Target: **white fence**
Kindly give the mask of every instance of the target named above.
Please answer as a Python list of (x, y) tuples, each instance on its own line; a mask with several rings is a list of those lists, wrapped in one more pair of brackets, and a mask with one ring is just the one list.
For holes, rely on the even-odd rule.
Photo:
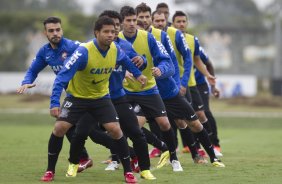
[[(222, 98), (228, 98), (236, 96), (245, 96), (249, 97), (257, 95), (257, 78), (252, 75), (217, 75), (217, 86), (221, 92)], [(16, 92), (16, 89), (20, 86), (25, 74), (24, 72), (0, 72), (0, 93), (11, 93)], [(53, 83), (55, 76), (53, 73), (47, 72), (41, 72), (35, 82), (36, 86), (28, 91), (28, 93), (37, 93), (49, 95), (51, 94)]]

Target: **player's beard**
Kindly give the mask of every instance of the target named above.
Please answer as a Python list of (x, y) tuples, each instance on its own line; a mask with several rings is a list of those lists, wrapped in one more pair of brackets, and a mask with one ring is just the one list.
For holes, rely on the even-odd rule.
[(61, 37), (60, 37), (54, 36), (56, 37), (48, 38), (48, 39), (51, 44), (56, 45), (61, 41)]

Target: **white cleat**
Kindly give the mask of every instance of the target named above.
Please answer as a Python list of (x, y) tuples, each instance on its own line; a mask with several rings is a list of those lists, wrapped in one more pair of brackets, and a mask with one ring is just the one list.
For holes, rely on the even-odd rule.
[(183, 169), (179, 161), (177, 160), (172, 160), (171, 165), (172, 167), (174, 172), (182, 172), (183, 170)]
[(216, 149), (213, 149), (216, 157), (223, 157), (223, 154)]
[(117, 161), (113, 161), (109, 163), (108, 166), (104, 169), (107, 171), (114, 171), (118, 169), (119, 169), (119, 163)]

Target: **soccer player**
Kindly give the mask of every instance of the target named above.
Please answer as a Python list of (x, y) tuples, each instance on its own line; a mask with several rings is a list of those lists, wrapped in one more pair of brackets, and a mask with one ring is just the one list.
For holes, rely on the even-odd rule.
[[(219, 137), (218, 137), (216, 121), (210, 109), (209, 104), (209, 89), (208, 84), (205, 79), (204, 75), (196, 69), (195, 70), (195, 76), (197, 84), (197, 87), (201, 96), (202, 100), (203, 100), (205, 113), (208, 119), (211, 126), (212, 132), (211, 141), (214, 147), (215, 152), (215, 154), (217, 150), (219, 152), (215, 155), (223, 156), (219, 142)], [(200, 47), (200, 55), (201, 59), (206, 66), (208, 71), (214, 76), (214, 69), (212, 63), (209, 58), (208, 56), (202, 47)], [(220, 91), (214, 86), (216, 85), (211, 85), (211, 93), (218, 99), (220, 95)]]
[(156, 9), (157, 13), (158, 12), (164, 13), (166, 20), (167, 25), (165, 26), (171, 26), (171, 24), (173, 23), (169, 22), (168, 18), (169, 20), (169, 16), (170, 14), (168, 5), (165, 3), (164, 2), (157, 4)]
[[(168, 52), (173, 62), (173, 65), (175, 69), (175, 73), (173, 76), (174, 81), (178, 81), (176, 82), (178, 89), (180, 86), (180, 80), (178, 62), (177, 62), (173, 47), (171, 42), (168, 36), (167, 37), (167, 33), (159, 29), (157, 29), (151, 26), (152, 21), (151, 20), (151, 8), (144, 3), (142, 3), (136, 7), (137, 19), (141, 21), (142, 20), (146, 26), (144, 28), (155, 36), (156, 39), (162, 43)], [(189, 142), (190, 149), (192, 154), (191, 155), (195, 163), (202, 163), (204, 159), (199, 155), (198, 154), (196, 149), (192, 146), (195, 142), (192, 134), (189, 128), (184, 123), (184, 126), (180, 127), (179, 126), (180, 131), (183, 135), (184, 136), (186, 141)], [(177, 127), (172, 116), (169, 116), (170, 124), (175, 126), (175, 133), (177, 133)], [(158, 83), (160, 83), (157, 79), (157, 83), (160, 91), (165, 89), (164, 88), (160, 88), (161, 84)], [(151, 125), (155, 122), (151, 122), (149, 124)], [(166, 94), (169, 91), (165, 91)], [(167, 105), (165, 100), (165, 105)], [(153, 131), (156, 132), (156, 130)], [(147, 120), (150, 121), (152, 120)], [(176, 140), (177, 142), (177, 137)]]
[[(120, 13), (122, 17), (123, 31), (119, 35), (120, 38), (123, 38), (130, 42), (134, 47), (139, 55), (144, 55), (147, 60), (147, 67), (141, 72), (149, 79), (147, 84), (142, 90), (137, 86), (139, 86), (136, 81), (128, 80), (124, 83), (124, 87), (128, 98), (131, 103), (135, 103), (139, 105), (147, 118), (151, 118), (155, 119), (159, 126), (161, 130), (164, 141), (169, 149), (169, 154), (167, 153), (163, 161), (166, 162), (170, 154), (170, 159), (174, 171), (182, 171), (182, 168), (176, 154), (176, 148), (174, 140), (174, 133), (172, 129), (168, 120), (164, 104), (159, 94), (158, 87), (157, 89), (155, 78), (164, 78), (173, 75), (174, 71), (171, 60), (165, 49), (163, 48), (162, 44), (157, 42), (151, 33), (141, 30), (137, 30), (137, 20), (135, 11), (132, 7), (128, 6), (121, 7)], [(162, 160), (158, 163), (161, 164)]]
[[(174, 80), (177, 82), (177, 86), (181, 87), (180, 86), (180, 82), (179, 69), (174, 50), (171, 42), (169, 38), (166, 33), (166, 32), (162, 31), (151, 26), (152, 22), (151, 15), (151, 8), (144, 3), (141, 3), (135, 8), (137, 16), (137, 22), (142, 21), (145, 30), (153, 34), (157, 41), (161, 42), (164, 46), (170, 56), (172, 60), (175, 71), (174, 75), (173, 76)], [(149, 126), (152, 132), (160, 139), (162, 139), (158, 125), (153, 121), (149, 122)], [(158, 155), (161, 153), (159, 149), (155, 148), (153, 148), (150, 152), (150, 157), (152, 158)], [(170, 123), (173, 128), (175, 134), (176, 148), (178, 143), (177, 138), (177, 128), (175, 124), (176, 123)], [(140, 120), (142, 116), (138, 116)]]
[[(190, 76), (192, 64), (192, 60), (190, 51), (189, 47), (184, 38), (184, 35), (178, 30), (172, 27), (167, 26), (167, 21), (163, 12), (155, 11), (152, 13), (152, 23), (153, 27), (162, 30), (166, 32), (170, 39), (172, 43), (178, 64), (179, 68), (180, 82), (180, 91), (181, 95), (185, 95), (187, 91), (189, 78)], [(177, 134), (177, 129), (175, 126), (174, 129), (175, 134)], [(177, 137), (175, 139), (178, 146), (178, 142)]]
[[(35, 87), (36, 84), (33, 83), (39, 74), (46, 66), (50, 66), (56, 76), (63, 67), (63, 64), (65, 59), (70, 56), (79, 45), (80, 43), (76, 41), (73, 41), (63, 37), (63, 30), (61, 24), (61, 19), (57, 17), (49, 17), (43, 21), (44, 29), (44, 33), (48, 39), (49, 43), (41, 47), (28, 70), (27, 71), (21, 86), (17, 90), (18, 93), (24, 93), (27, 89)], [(50, 137), (48, 149), (48, 164), (47, 171), (41, 179), (43, 181), (51, 181), (54, 179), (55, 171), (55, 167), (58, 157), (58, 151), (54, 150), (57, 145), (63, 143), (63, 137), (60, 137), (54, 129)], [(79, 171), (81, 171), (87, 168), (92, 166), (92, 161), (89, 157), (85, 149), (82, 153), (80, 162)], [(68, 131), (66, 135), (70, 142), (72, 136), (74, 132), (74, 127)]]
[[(186, 28), (188, 23), (186, 14), (184, 12), (180, 11), (176, 11), (174, 15), (173, 16), (173, 26), (178, 29), (181, 30), (184, 35), (187, 42), (188, 43), (191, 50), (193, 56), (192, 59), (193, 63), (199, 71), (203, 74), (209, 79), (210, 74), (201, 60), (200, 55), (200, 44), (198, 38), (193, 35), (186, 33)], [(194, 67), (192, 67), (191, 70), (189, 82), (188, 84), (189, 88), (190, 95), (187, 95), (187, 97), (188, 101), (192, 102), (193, 107), (197, 114), (201, 122), (205, 128), (207, 130), (210, 137), (212, 136), (212, 133), (210, 125), (204, 111), (204, 104), (202, 100), (197, 87), (195, 78)], [(217, 156), (223, 156), (219, 154), (218, 154)], [(216, 149), (215, 151), (217, 153), (218, 153)]]
[[(50, 112), (53, 117), (58, 117), (58, 121), (55, 123), (63, 124), (67, 129), (80, 121), (84, 114), (88, 113), (106, 129), (114, 140), (115, 144), (119, 149), (119, 157), (122, 163), (124, 170), (124, 175), (126, 183), (136, 183), (137, 181), (131, 171), (130, 165), (128, 145), (126, 140), (120, 128), (119, 122), (119, 118), (111, 101), (109, 93), (109, 79), (116, 65), (122, 65), (127, 67), (139, 83), (142, 83), (138, 86), (141, 88), (146, 85), (147, 80), (120, 48), (113, 42), (115, 35), (115, 24), (113, 20), (107, 17), (101, 17), (95, 22), (94, 33), (96, 38), (78, 47), (72, 56), (66, 62), (63, 68), (56, 78), (54, 84), (51, 99)], [(66, 175), (68, 177), (75, 177), (78, 166), (77, 157), (69, 158), (70, 163)], [(68, 83), (67, 91), (69, 95), (65, 99), (60, 110), (60, 98), (63, 87)], [(72, 153), (73, 148), (78, 148), (82, 145), (77, 144), (73, 138), (71, 145), (70, 156)]]
[[(183, 70), (183, 66), (185, 66), (185, 61), (183, 65), (183, 59), (184, 59), (177, 51), (179, 47), (175, 44), (176, 42), (177, 34), (178, 30), (176, 31), (175, 32), (175, 28), (167, 27), (166, 29), (165, 24), (166, 26), (164, 15), (163, 13), (157, 12), (155, 11), (152, 15), (153, 23), (154, 27), (156, 27), (160, 29), (166, 30), (172, 41), (172, 42), (176, 49), (175, 50), (180, 70), (180, 76), (182, 77), (181, 86), (183, 83), (183, 78), (188, 78), (190, 81), (190, 76), (191, 72), (189, 72), (189, 76), (188, 77), (186, 76), (188, 72), (186, 74), (185, 71), (181, 73)], [(207, 133), (206, 134), (206, 129), (202, 129), (201, 126), (196, 126), (197, 128), (195, 129), (191, 128), (192, 132), (195, 133), (196, 136), (202, 144), (204, 148), (207, 152), (210, 158), (210, 160), (213, 166), (218, 167), (224, 167), (224, 164), (220, 163), (222, 162), (216, 158), (214, 151)], [(215, 77), (209, 74), (209, 72), (203, 67), (199, 67), (196, 65), (201, 72), (204, 73), (210, 83), (213, 84), (215, 83)], [(181, 37), (184, 43), (186, 43), (185, 38), (181, 32)], [(188, 86), (187, 82), (186, 85), (182, 85), (184, 86), (182, 87), (186, 89)], [(180, 94), (184, 96), (186, 95), (187, 91), (185, 91), (186, 92), (182, 94), (180, 90)], [(180, 124), (180, 121), (176, 122)], [(201, 122), (201, 116), (200, 118), (199, 116), (200, 120)]]
[[(124, 90), (122, 85), (125, 75), (127, 68), (121, 65), (117, 65), (113, 71), (110, 78), (110, 93), (111, 99), (114, 105), (118, 115), (121, 128), (125, 135), (131, 139), (133, 143), (133, 147), (137, 156), (139, 161), (139, 165), (141, 172), (140, 174), (142, 178), (150, 180), (157, 179), (150, 173), (150, 161), (148, 153), (148, 146), (144, 135), (139, 126), (138, 121), (133, 108), (127, 101), (126, 94)], [(135, 51), (132, 46), (128, 41), (118, 38), (118, 35), (120, 30), (120, 26), (122, 19), (118, 12), (110, 10), (106, 10), (100, 14), (99, 17), (105, 16), (110, 18), (114, 21), (116, 30), (115, 39), (114, 37), (115, 43), (119, 45), (128, 57), (132, 59), (132, 62), (136, 64), (140, 69), (144, 69), (146, 66), (145, 58), (138, 55)], [(134, 167), (135, 171), (138, 169)]]

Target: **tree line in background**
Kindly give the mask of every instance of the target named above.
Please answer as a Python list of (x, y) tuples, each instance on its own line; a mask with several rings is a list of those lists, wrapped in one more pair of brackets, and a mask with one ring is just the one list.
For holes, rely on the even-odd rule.
[[(1, 45), (0, 50), (0, 71), (22, 71), (26, 70), (26, 60), (28, 56), (27, 44), (28, 45), (27, 35), (31, 33), (35, 33), (39, 31), (43, 31), (43, 21), (46, 17), (54, 15), (61, 17), (65, 37), (80, 41), (84, 41), (92, 37), (93, 23), (97, 16), (87, 16), (83, 14), (81, 6), (74, 0), (0, 0), (0, 41)], [(219, 29), (242, 30), (247, 29), (253, 32), (274, 28), (271, 24), (273, 17), (271, 17), (271, 11), (260, 12), (252, 0), (186, 0), (185, 3), (197, 3), (201, 9), (196, 13), (191, 13), (187, 12), (195, 25), (190, 31), (194, 32), (195, 29), (198, 34), (213, 29)], [(93, 12), (100, 12), (106, 4), (108, 9), (115, 9), (119, 12), (119, 8), (114, 5), (113, 0), (103, 0), (103, 3), (99, 3), (93, 8)], [(281, 2), (282, 0), (275, 0)]]
[(27, 47), (28, 43), (27, 35), (36, 33), (36, 32), (44, 30), (43, 24), (43, 20), (50, 16), (56, 15), (62, 19), (62, 24), (64, 31), (64, 36), (76, 40), (83, 41), (92, 35), (93, 23), (97, 17), (93, 16), (86, 16), (81, 13), (81, 7), (73, 0), (50, 0), (46, 1), (40, 0), (0, 0), (0, 41), (1, 45), (0, 52), (0, 71), (22, 71), (26, 70), (26, 64), (25, 62), (28, 56), (28, 51)]

